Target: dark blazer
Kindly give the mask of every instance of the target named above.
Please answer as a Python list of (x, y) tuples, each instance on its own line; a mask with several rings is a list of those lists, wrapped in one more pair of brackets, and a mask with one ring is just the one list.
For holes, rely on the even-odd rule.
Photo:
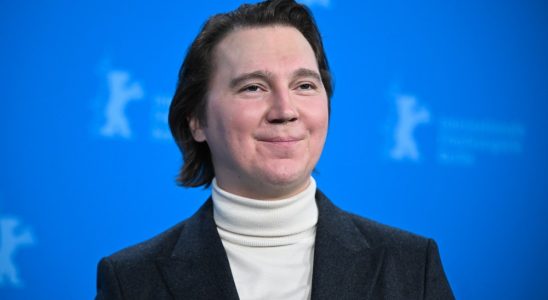
[[(432, 240), (380, 224), (343, 211), (332, 204), (321, 192), (317, 190), (316, 197), (319, 212), (313, 265), (312, 300), (329, 299), (454, 299), (452, 292), (443, 270), (436, 243)], [(239, 299), (231, 272), (227, 256), (217, 231), (213, 216), (213, 200), (209, 199), (193, 216), (161, 234), (147, 241), (123, 250), (101, 260), (98, 267), (97, 290), (97, 299)]]

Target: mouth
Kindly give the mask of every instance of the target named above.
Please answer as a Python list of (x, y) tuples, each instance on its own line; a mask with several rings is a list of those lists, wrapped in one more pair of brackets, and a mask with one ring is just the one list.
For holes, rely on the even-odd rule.
[(295, 138), (277, 137), (273, 138), (259, 139), (259, 141), (271, 143), (291, 143), (299, 141), (303, 139)]
[(302, 143), (305, 139), (305, 137), (295, 136), (262, 136), (256, 140), (265, 148), (260, 148), (265, 150), (269, 157), (275, 157), (273, 158), (283, 159), (294, 158), (294, 156), (303, 144)]
[(304, 137), (296, 136), (273, 136), (271, 137), (260, 137), (256, 139), (261, 142), (262, 142), (278, 144), (289, 144), (298, 142), (304, 139)]

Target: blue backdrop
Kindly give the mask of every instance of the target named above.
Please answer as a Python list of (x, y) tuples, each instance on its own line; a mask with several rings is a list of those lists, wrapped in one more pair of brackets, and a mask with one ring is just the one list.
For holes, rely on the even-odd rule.
[[(439, 244), (446, 272), (458, 299), (548, 299), (548, 239), (547, 128), (548, 97), (548, 5), (541, 0), (375, 1), (308, 0), (320, 26), (336, 82), (328, 140), (315, 177), (320, 187), (337, 205), (367, 217), (434, 238)], [(96, 262), (103, 256), (150, 237), (191, 215), (209, 195), (209, 190), (179, 188), (173, 183), (182, 159), (167, 127), (167, 111), (175, 86), (178, 69), (190, 42), (208, 16), (237, 7), (237, 1), (100, 1), (3, 1), (0, 16), (0, 84), (2, 96), (0, 115), (0, 299), (91, 299), (95, 293)]]

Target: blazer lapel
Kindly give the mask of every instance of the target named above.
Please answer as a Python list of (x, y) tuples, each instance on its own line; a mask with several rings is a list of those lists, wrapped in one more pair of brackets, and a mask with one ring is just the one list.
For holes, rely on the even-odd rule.
[(331, 299), (364, 299), (371, 298), (373, 290), (381, 269), (384, 255), (383, 249), (373, 249), (364, 237), (355, 226), (349, 216), (336, 207), (318, 190), (316, 194), (316, 198), (319, 211), (319, 217), (317, 225), (315, 249), (313, 267), (312, 292), (312, 300)]
[(168, 286), (175, 299), (239, 299), (230, 268), (227, 256), (217, 231), (213, 216), (212, 202), (210, 198), (194, 216), (186, 221), (179, 238), (170, 257), (157, 259), (157, 263)]

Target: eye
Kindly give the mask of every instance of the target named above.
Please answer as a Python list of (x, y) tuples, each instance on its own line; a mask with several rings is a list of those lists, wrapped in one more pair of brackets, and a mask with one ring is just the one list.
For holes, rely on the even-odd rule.
[(312, 82), (300, 82), (302, 83), (298, 83), (296, 87), (296, 90), (302, 92), (312, 92), (317, 90), (318, 89), (316, 84)]
[(311, 90), (315, 88), (315, 86), (313, 84), (309, 83), (302, 83), (304, 84), (300, 84), (299, 87), (302, 90)]
[(257, 92), (261, 90), (261, 87), (258, 85), (253, 84), (251, 85), (246, 86), (241, 89), (240, 88), (240, 92)]

